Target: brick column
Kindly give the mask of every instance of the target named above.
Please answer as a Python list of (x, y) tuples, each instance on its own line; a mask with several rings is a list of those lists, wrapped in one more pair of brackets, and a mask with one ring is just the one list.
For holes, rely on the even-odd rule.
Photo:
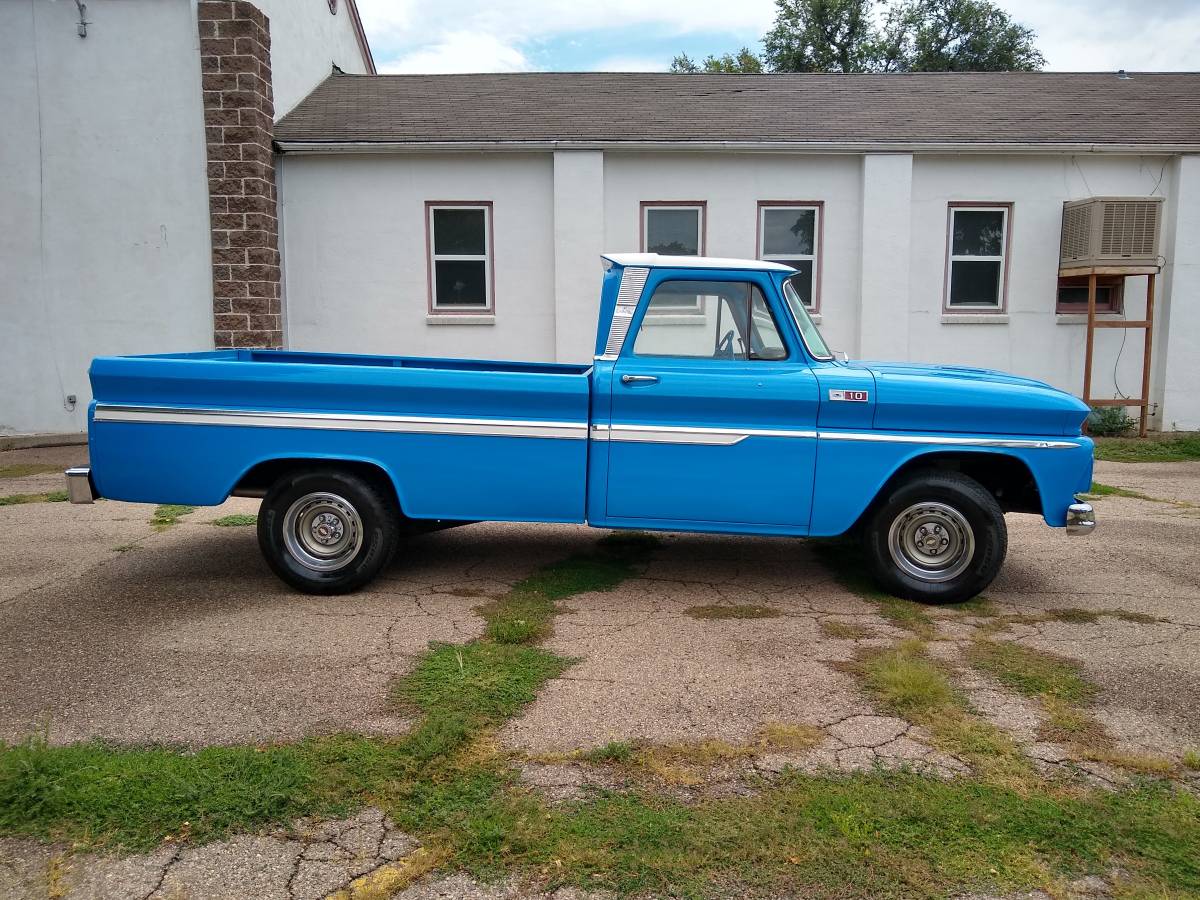
[(214, 342), (217, 347), (282, 347), (280, 274), (273, 141), (273, 110), (268, 19), (251, 3), (244, 0), (200, 0), (198, 14), (207, 151), (212, 247)]

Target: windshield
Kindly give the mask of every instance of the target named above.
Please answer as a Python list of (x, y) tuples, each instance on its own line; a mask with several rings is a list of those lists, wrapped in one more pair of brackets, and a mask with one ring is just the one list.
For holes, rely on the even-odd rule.
[(783, 282), (783, 292), (788, 305), (806, 346), (809, 351), (816, 359), (832, 359), (832, 355), (804, 305), (799, 294), (789, 279)]

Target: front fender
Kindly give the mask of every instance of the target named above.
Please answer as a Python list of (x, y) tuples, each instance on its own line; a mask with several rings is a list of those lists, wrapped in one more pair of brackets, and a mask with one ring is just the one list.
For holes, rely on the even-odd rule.
[[(845, 533), (855, 524), (898, 470), (927, 456), (932, 462), (936, 456), (947, 452), (1002, 456), (1018, 459), (1027, 466), (1038, 488), (1046, 524), (1057, 527), (1066, 525), (1066, 513), (1076, 494), (1091, 489), (1093, 442), (1087, 437), (1032, 439), (1025, 437), (990, 436), (977, 438), (962, 437), (963, 443), (956, 443), (954, 436), (870, 433), (867, 438), (822, 431), (818, 440), (813, 509), (810, 532), (811, 536), (833, 536)], [(972, 443), (984, 439), (988, 444)]]

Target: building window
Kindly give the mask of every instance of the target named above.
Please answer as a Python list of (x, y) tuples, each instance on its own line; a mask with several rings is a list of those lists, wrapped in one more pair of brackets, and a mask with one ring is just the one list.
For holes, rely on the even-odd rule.
[(950, 204), (949, 211), (946, 308), (952, 310), (1002, 310), (1005, 304), (1007, 254), (1010, 237), (1011, 204)]
[(800, 202), (760, 201), (758, 205), (757, 245), (759, 258), (785, 264), (799, 271), (790, 281), (807, 309), (815, 311), (819, 306), (819, 285), (821, 238), (821, 217), (823, 206), (821, 202)]
[[(1056, 312), (1066, 314), (1086, 314), (1088, 310), (1088, 276), (1059, 277)], [(1123, 298), (1124, 276), (1104, 276), (1097, 276), (1096, 303), (1096, 312), (1119, 313), (1123, 310)]]
[(642, 217), (642, 251), (667, 255), (699, 256), (704, 254), (705, 203), (701, 202), (648, 202), (641, 203)]
[[(682, 256), (700, 256), (704, 253), (706, 204), (702, 201), (644, 201), (641, 205), (641, 248), (643, 252)], [(654, 306), (651, 312), (655, 317), (686, 315), (695, 316), (703, 312), (703, 297), (695, 295), (690, 297), (680, 295)]]
[(491, 203), (487, 201), (474, 202), (427, 202), (426, 208), (429, 255), (430, 312), (449, 313), (490, 313), (494, 310), (493, 281)]

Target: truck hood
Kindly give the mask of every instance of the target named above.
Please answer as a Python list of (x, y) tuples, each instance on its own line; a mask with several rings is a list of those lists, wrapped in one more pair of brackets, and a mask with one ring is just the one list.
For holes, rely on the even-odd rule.
[(1077, 435), (1089, 409), (1081, 400), (1066, 392), (1040, 381), (999, 371), (978, 368), (912, 363), (863, 361), (848, 364), (871, 371), (876, 385), (874, 427), (879, 429), (960, 432), (1017, 435)]

